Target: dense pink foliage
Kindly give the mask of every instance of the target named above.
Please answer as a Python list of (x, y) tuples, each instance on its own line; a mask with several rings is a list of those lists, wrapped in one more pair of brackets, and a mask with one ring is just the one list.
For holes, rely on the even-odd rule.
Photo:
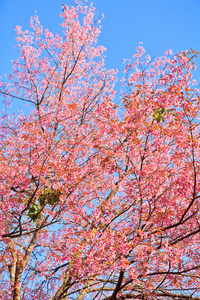
[(40, 299), (45, 300), (80, 299), (183, 299), (200, 299), (200, 257), (199, 252), (200, 234), (200, 131), (199, 121), (200, 99), (196, 83), (191, 79), (194, 67), (193, 59), (197, 53), (193, 50), (174, 55), (169, 50), (163, 57), (151, 60), (140, 44), (132, 62), (128, 60), (124, 70), (126, 77), (121, 81), (125, 91), (121, 99), (120, 110), (115, 100), (114, 85), (116, 81), (116, 72), (112, 70), (107, 71), (104, 66), (104, 47), (96, 45), (101, 23), (95, 20), (95, 11), (92, 5), (78, 4), (73, 7), (65, 6), (62, 15), (63, 37), (42, 28), (37, 16), (31, 19), (31, 32), (16, 28), (20, 58), (13, 63), (13, 73), (5, 83), (0, 82), (0, 93), (8, 107), (12, 101), (22, 101), (29, 105), (30, 114), (9, 115), (4, 111), (1, 117), (0, 144), (0, 231), (1, 237), (0, 260), (1, 267), (0, 299)]

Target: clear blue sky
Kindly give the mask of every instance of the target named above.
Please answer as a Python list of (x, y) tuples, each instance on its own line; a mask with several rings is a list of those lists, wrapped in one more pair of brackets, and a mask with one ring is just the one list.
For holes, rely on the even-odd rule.
[[(139, 42), (141, 41), (148, 54), (152, 57), (161, 55), (170, 48), (175, 53), (182, 50), (189, 50), (191, 47), (200, 52), (200, 0), (125, 0), (121, 1), (117, 0), (95, 0), (93, 1), (99, 13), (99, 15), (104, 12), (105, 18), (102, 23), (102, 33), (99, 39), (99, 44), (103, 45), (107, 48), (106, 59), (106, 67), (113, 68), (121, 70), (123, 66), (122, 62), (123, 58), (130, 58), (134, 52)], [(30, 18), (36, 10), (44, 28), (48, 28), (54, 32), (59, 32), (59, 25), (61, 22), (59, 15), (61, 11), (61, 4), (64, 3), (69, 5), (73, 3), (73, 0), (43, 0), (0, 0), (0, 74), (11, 73), (11, 59), (16, 57), (14, 48), (15, 42), (15, 26), (18, 25), (22, 26), (24, 30), (28, 28)], [(200, 59), (197, 59), (197, 65), (196, 78), (200, 78)]]

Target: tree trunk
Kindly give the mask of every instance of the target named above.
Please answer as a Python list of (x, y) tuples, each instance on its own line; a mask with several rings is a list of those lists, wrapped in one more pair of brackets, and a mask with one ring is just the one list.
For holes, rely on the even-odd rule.
[(21, 300), (21, 276), (23, 269), (23, 264), (21, 260), (18, 260), (16, 263), (15, 273), (13, 294), (13, 300)]

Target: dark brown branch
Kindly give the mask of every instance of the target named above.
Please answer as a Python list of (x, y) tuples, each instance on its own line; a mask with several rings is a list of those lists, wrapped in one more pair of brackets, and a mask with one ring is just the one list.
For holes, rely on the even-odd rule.
[(123, 280), (124, 275), (124, 271), (121, 271), (120, 273), (116, 287), (113, 293), (109, 299), (110, 300), (116, 300), (117, 298), (116, 299), (117, 294), (120, 290), (121, 285)]

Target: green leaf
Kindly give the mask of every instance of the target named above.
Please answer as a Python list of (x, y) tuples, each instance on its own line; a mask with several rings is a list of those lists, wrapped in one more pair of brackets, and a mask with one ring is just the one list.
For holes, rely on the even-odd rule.
[(45, 201), (47, 196), (45, 195), (40, 195), (38, 200), (39, 200), (40, 205), (42, 208), (45, 204)]
[(163, 119), (164, 121), (165, 109), (164, 108), (160, 108), (156, 110), (153, 115), (153, 119), (157, 121), (159, 124)]
[(48, 204), (50, 204), (52, 206), (60, 201), (60, 194), (61, 194), (59, 190), (55, 192), (53, 192), (51, 193), (49, 198), (48, 199)]
[(44, 193), (40, 195), (38, 199), (39, 201), (40, 206), (42, 207), (47, 203), (52, 206), (60, 201), (60, 196), (61, 192), (59, 190), (55, 191), (52, 189), (50, 190), (48, 190), (44, 191)]
[(40, 209), (39, 205), (35, 204), (33, 204), (33, 205), (29, 207), (28, 212), (28, 216), (33, 222), (37, 222), (36, 221), (40, 216)]

